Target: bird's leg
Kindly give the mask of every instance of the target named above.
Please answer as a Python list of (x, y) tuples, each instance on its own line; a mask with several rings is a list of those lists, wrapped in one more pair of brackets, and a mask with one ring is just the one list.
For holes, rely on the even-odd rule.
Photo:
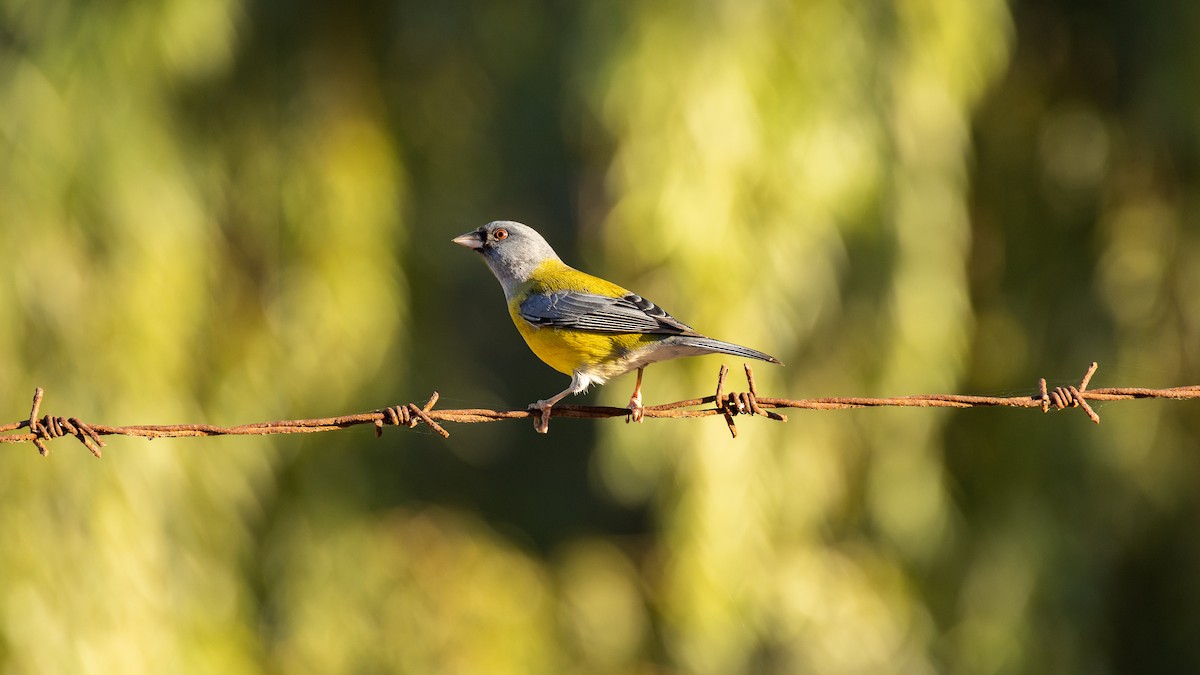
[(540, 417), (535, 422), (535, 430), (539, 433), (547, 433), (552, 406), (574, 391), (575, 387), (573, 381), (572, 385), (563, 391), (548, 399), (538, 401), (530, 405), (530, 408), (537, 408), (541, 413)]
[(643, 421), (644, 411), (643, 401), (641, 393), (642, 380), (644, 367), (639, 367), (637, 373), (637, 377), (635, 389), (629, 401), (629, 413), (627, 416), (626, 422), (634, 421), (639, 423)]

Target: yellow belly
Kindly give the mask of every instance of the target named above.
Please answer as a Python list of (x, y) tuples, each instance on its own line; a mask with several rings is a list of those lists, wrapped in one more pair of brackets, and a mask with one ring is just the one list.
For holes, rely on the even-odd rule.
[(511, 318), (529, 347), (542, 361), (560, 372), (571, 375), (577, 371), (593, 373), (606, 378), (624, 372), (618, 365), (624, 357), (642, 347), (662, 339), (663, 335), (627, 333), (598, 333), (533, 325), (520, 316), (520, 299), (531, 293), (548, 293), (560, 290), (576, 290), (617, 297), (629, 293), (624, 288), (574, 269), (556, 260), (544, 263), (533, 275), (538, 281), (528, 283), (509, 303), (508, 307)]
[(519, 315), (519, 303), (512, 303), (510, 307), (510, 314), (518, 330), (532, 351), (544, 362), (556, 370), (569, 375), (577, 371), (592, 372), (609, 377), (619, 373), (608, 372), (626, 355), (646, 345), (661, 339), (662, 335), (597, 333), (559, 328), (534, 326)]

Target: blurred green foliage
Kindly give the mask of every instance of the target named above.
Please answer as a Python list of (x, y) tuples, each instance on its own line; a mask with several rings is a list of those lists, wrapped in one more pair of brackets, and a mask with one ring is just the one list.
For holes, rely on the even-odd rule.
[[(1095, 358), (1099, 385), (1167, 386), (1200, 382), (1200, 89), (1200, 7), (1183, 0), (1155, 3), (776, 0), (627, 3), (465, 0), (451, 3), (194, 0), (88, 3), (0, 0), (0, 236), (10, 273), (0, 276), (0, 409), (19, 419), (35, 386), (47, 388), (44, 410), (105, 423), (236, 422), (352, 412), (442, 392), (442, 405), (517, 407), (560, 389), (564, 379), (530, 355), (510, 325), (491, 274), (448, 238), (497, 217), (537, 226), (568, 261), (643, 292), (704, 332), (766, 350), (790, 365), (757, 370), (760, 391), (787, 396), (1027, 391), (1038, 376), (1073, 382)], [(0, 671), (15, 673), (307, 672), (508, 673), (1011, 673), (1188, 672), (1200, 669), (1199, 415), (1190, 402), (1105, 405), (1101, 428), (1075, 413), (881, 410), (793, 414), (788, 425), (746, 421), (733, 442), (718, 419), (634, 425), (557, 421), (546, 438), (517, 423), (455, 427), (448, 441), (419, 430), (349, 431), (309, 438), (113, 441), (99, 463), (65, 440), (42, 462), (25, 446), (6, 446), (0, 481)], [(695, 396), (713, 386), (718, 358), (659, 364), (647, 371), (648, 402)], [(620, 379), (589, 398), (619, 406), (632, 383)]]

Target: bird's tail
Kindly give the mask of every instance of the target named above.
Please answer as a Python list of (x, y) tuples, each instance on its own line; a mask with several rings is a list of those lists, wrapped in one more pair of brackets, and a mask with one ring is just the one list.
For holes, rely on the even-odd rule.
[(674, 338), (679, 344), (712, 352), (757, 359), (776, 364), (783, 365), (781, 361), (765, 353), (735, 344), (701, 336), (678, 336)]

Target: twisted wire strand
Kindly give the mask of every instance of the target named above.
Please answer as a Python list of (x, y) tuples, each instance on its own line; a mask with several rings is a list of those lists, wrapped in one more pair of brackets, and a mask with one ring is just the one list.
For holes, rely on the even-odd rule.
[[(861, 397), (837, 397), (798, 399), (763, 397), (758, 394), (751, 367), (746, 365), (747, 392), (725, 391), (729, 367), (721, 366), (714, 395), (644, 407), (644, 418), (685, 419), (722, 415), (732, 436), (737, 437), (736, 415), (759, 415), (781, 423), (788, 420), (775, 409), (826, 410), (892, 406), (897, 407), (942, 407), (961, 408), (994, 406), (1041, 409), (1043, 413), (1080, 407), (1095, 424), (1101, 419), (1088, 401), (1113, 401), (1152, 398), (1180, 400), (1200, 398), (1200, 384), (1163, 389), (1135, 388), (1087, 388), (1099, 365), (1092, 363), (1078, 385), (1049, 387), (1044, 377), (1039, 380), (1037, 393), (1023, 396), (999, 397), (941, 394), (879, 398)], [(44, 392), (37, 387), (28, 419), (0, 426), (0, 443), (32, 443), (42, 455), (48, 455), (50, 440), (72, 435), (98, 459), (105, 444), (102, 436), (119, 435), (149, 438), (233, 435), (264, 435), (325, 432), (371, 423), (378, 437), (386, 426), (416, 428), (422, 424), (446, 439), (450, 434), (440, 423), (479, 423), (522, 418), (538, 419), (538, 410), (434, 409), (440, 395), (435, 391), (423, 405), (409, 402), (358, 414), (324, 418), (262, 422), (227, 427), (205, 424), (111, 426), (86, 423), (76, 417), (38, 416)], [(551, 410), (552, 417), (595, 419), (628, 416), (630, 409), (604, 406), (557, 405)], [(25, 428), (28, 433), (10, 433)]]

